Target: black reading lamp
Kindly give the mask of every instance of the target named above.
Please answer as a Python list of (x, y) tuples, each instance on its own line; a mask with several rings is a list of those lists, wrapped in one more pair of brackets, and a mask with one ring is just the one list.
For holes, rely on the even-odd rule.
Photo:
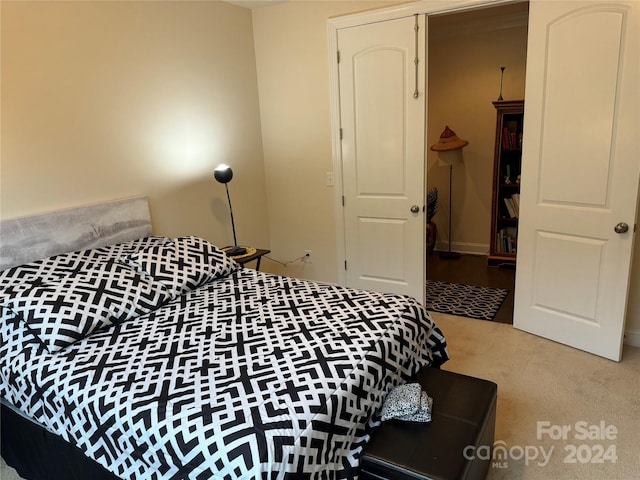
[(239, 247), (237, 243), (234, 219), (231, 201), (227, 184), (232, 180), (233, 176), (232, 168), (225, 164), (220, 164), (214, 171), (214, 176), (217, 181), (225, 185), (226, 192), (228, 200), (231, 219), (234, 241), (234, 246), (224, 251), (230, 256), (235, 256), (244, 255), (247, 250), (243, 247)]

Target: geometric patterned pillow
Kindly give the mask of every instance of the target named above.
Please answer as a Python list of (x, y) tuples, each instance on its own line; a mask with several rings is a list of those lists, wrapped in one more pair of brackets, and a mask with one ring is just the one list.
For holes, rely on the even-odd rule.
[(13, 294), (2, 294), (2, 305), (20, 316), (29, 328), (51, 353), (55, 352), (89, 335), (97, 329), (141, 315), (158, 307), (170, 299), (170, 295), (165, 286), (122, 265), (115, 263), (104, 263), (90, 269), (81, 270), (59, 279), (41, 283)]
[(173, 298), (188, 292), (206, 283), (225, 276), (237, 270), (239, 265), (221, 250), (206, 240), (194, 236), (175, 238), (170, 242), (158, 245), (152, 245), (142, 249), (135, 253), (122, 258), (121, 262), (133, 268), (140, 273), (143, 273), (152, 277), (166, 286)]

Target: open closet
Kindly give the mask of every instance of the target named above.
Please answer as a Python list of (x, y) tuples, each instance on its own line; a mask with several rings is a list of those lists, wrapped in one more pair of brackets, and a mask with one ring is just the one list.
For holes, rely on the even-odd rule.
[[(462, 139), (470, 142), (462, 151), (461, 161), (455, 162), (450, 168), (435, 151), (428, 150), (426, 163), (428, 191), (438, 191), (438, 209), (432, 220), (436, 226), (435, 253), (427, 255), (427, 279), (454, 283), (506, 289), (510, 290), (494, 320), (504, 323), (512, 323), (515, 264), (511, 261), (497, 268), (488, 268), (487, 255), (491, 252), (495, 145), (497, 124), (496, 109), (493, 103), (498, 100), (512, 101), (524, 99), (527, 42), (528, 2), (523, 2), (428, 17), (428, 118), (427, 144), (436, 143), (443, 129), (448, 126)], [(460, 258), (441, 256), (438, 252), (446, 252), (450, 249), (461, 254)], [(449, 212), (451, 212), (451, 238), (449, 238)]]
[[(522, 149), (522, 185), (517, 238), (518, 257), (514, 298), (514, 327), (615, 360), (621, 357), (637, 209), (639, 172), (637, 132), (638, 126), (638, 2), (623, 0), (614, 4), (604, 1), (549, 2), (534, 0), (528, 3), (526, 54), (519, 59), (526, 68), (526, 86), (525, 101)], [(452, 175), (452, 245), (481, 255), (489, 251), (490, 231), (489, 195), (479, 193), (493, 182), (478, 180), (494, 169), (481, 161), (492, 158), (490, 145), (484, 154), (471, 148), (495, 140), (495, 114), (492, 103), (501, 95), (506, 99), (521, 96), (508, 90), (518, 83), (511, 74), (518, 70), (501, 57), (516, 43), (513, 25), (500, 24), (492, 30), (485, 27), (491, 22), (485, 18), (478, 21), (478, 40), (459, 45), (476, 24), (471, 16), (456, 35), (443, 40), (440, 58), (432, 40), (410, 33), (422, 31), (409, 21), (401, 34), (410, 48), (384, 45), (371, 34), (360, 49), (354, 49), (341, 63), (340, 46), (352, 44), (343, 33), (368, 30), (367, 25), (400, 25), (400, 20), (414, 17), (418, 27), (422, 18), (485, 14), (496, 5), (480, 0), (449, 8), (427, 0), (383, 10), (329, 20), (330, 56), (339, 60), (331, 66), (334, 172), (355, 166), (356, 177), (341, 176), (336, 182), (338, 276), (341, 283), (355, 287), (374, 279), (376, 288), (423, 298), (425, 285), (416, 281), (418, 272), (425, 271), (424, 216), (420, 214), (427, 188), (416, 199), (415, 186), (427, 187), (436, 171), (428, 161), (425, 169), (409, 170), (403, 166), (425, 163), (406, 153), (410, 137), (396, 135), (397, 144), (386, 161), (379, 153), (387, 149), (387, 113), (395, 114), (407, 129), (427, 125), (426, 135), (411, 138), (422, 143), (425, 149), (436, 142), (446, 125), (470, 143), (464, 154), (465, 176)], [(348, 104), (339, 104), (353, 83), (339, 83), (344, 65), (370, 68), (370, 72), (388, 73), (378, 62), (356, 63), (371, 52), (383, 52), (383, 59), (396, 58), (395, 97), (386, 90), (388, 75), (355, 75), (366, 93), (378, 88), (390, 102), (386, 107), (373, 94)], [(416, 123), (399, 115), (411, 97), (428, 105), (428, 122), (418, 116)], [(429, 67), (427, 96), (420, 93), (421, 54), (426, 42)], [(370, 199), (385, 199), (390, 209), (358, 210), (358, 202)], [(447, 75), (455, 68), (461, 73), (450, 76), (440, 90), (430, 73), (435, 69)], [(482, 232), (479, 238), (458, 235), (457, 227)], [(379, 169), (370, 167), (366, 152), (377, 152)], [(468, 122), (474, 114), (487, 111), (487, 120)], [(504, 2), (506, 8), (521, 8), (527, 2)], [(416, 222), (422, 222), (423, 232), (412, 236)], [(489, 33), (504, 36), (500, 41), (488, 41)], [(355, 112), (363, 116), (354, 121), (344, 112)], [(480, 213), (469, 214), (471, 205), (480, 205)], [(488, 67), (471, 69), (481, 60)], [(480, 51), (482, 38), (490, 47)], [(505, 66), (502, 89), (499, 75)], [(476, 126), (487, 131), (476, 136)], [(376, 127), (370, 131), (358, 130), (364, 126)], [(431, 116), (434, 108), (444, 117)], [(472, 229), (478, 223), (485, 228)]]

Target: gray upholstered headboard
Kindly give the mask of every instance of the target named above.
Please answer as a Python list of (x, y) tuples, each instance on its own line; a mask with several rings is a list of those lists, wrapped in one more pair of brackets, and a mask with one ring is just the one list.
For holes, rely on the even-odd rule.
[(151, 223), (147, 197), (137, 197), (30, 216), (0, 221), (0, 270), (57, 254), (128, 241), (151, 235)]

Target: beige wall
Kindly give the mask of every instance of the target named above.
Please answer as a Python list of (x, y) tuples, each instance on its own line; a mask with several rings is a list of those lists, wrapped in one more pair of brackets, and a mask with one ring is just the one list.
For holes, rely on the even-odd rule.
[[(327, 18), (388, 5), (396, 2), (345, 1), (291, 2), (250, 10), (220, 2), (1, 2), (1, 45), (0, 218), (8, 218), (76, 205), (141, 194), (150, 196), (155, 232), (168, 235), (198, 234), (222, 245), (232, 240), (223, 186), (212, 180), (211, 171), (220, 161), (232, 164), (236, 174), (231, 186), (240, 243), (273, 248), (273, 256), (285, 261), (302, 255), (305, 249), (313, 250), (312, 265), (292, 264), (285, 269), (269, 260), (262, 263), (267, 270), (326, 281), (336, 281), (336, 245), (333, 188), (325, 186), (325, 172), (332, 170), (327, 35)], [(465, 151), (465, 184), (473, 188), (458, 205), (464, 210), (487, 196), (485, 183), (479, 180), (491, 152), (484, 136), (466, 123), (466, 107), (451, 118), (433, 118), (428, 136), (434, 142), (446, 122), (471, 143)], [(513, 89), (518, 83), (510, 58), (499, 58), (508, 50), (496, 49), (487, 60), (486, 79), (467, 88), (484, 91), (476, 106), (488, 120), (484, 130), (493, 131), (495, 119), (491, 102), (497, 94), (497, 67), (506, 63), (504, 98), (519, 96)], [(640, 242), (636, 243), (627, 333), (640, 338)], [(446, 169), (429, 168), (430, 180), (446, 174)], [(467, 56), (457, 44), (450, 54)]]
[(0, 217), (8, 218), (122, 197), (145, 195), (149, 196), (155, 233), (168, 235), (197, 234), (222, 245), (233, 242), (224, 187), (213, 180), (212, 171), (218, 163), (225, 162), (234, 166), (235, 178), (230, 185), (240, 243), (269, 247), (269, 239), (251, 11), (222, 2), (1, 2), (1, 23), (2, 101)]
[[(447, 124), (461, 138), (470, 142), (463, 150), (463, 164), (454, 166), (452, 196), (452, 247), (453, 251), (488, 254), (490, 239), (492, 189), (496, 111), (492, 103), (498, 98), (500, 90), (500, 66), (506, 66), (503, 85), (503, 99), (508, 100), (524, 99), (527, 30), (526, 23), (526, 3), (510, 7), (500, 7), (500, 16), (490, 14), (496, 9), (490, 9), (431, 18), (429, 22), (428, 103), (428, 146), (436, 142)], [(437, 249), (446, 250), (448, 245), (449, 191), (449, 167), (439, 165), (437, 152), (427, 151), (427, 188), (437, 187), (439, 192), (439, 213), (433, 218), (438, 227)], [(522, 25), (502, 29), (505, 24), (511, 25), (517, 23)]]
[[(627, 322), (625, 330), (626, 334), (625, 343), (631, 344), (640, 348), (640, 295), (637, 294), (640, 292), (640, 242), (636, 236), (636, 241), (634, 251), (634, 257), (632, 266), (630, 287), (629, 291), (627, 315)], [(640, 221), (640, 217), (637, 221)]]

